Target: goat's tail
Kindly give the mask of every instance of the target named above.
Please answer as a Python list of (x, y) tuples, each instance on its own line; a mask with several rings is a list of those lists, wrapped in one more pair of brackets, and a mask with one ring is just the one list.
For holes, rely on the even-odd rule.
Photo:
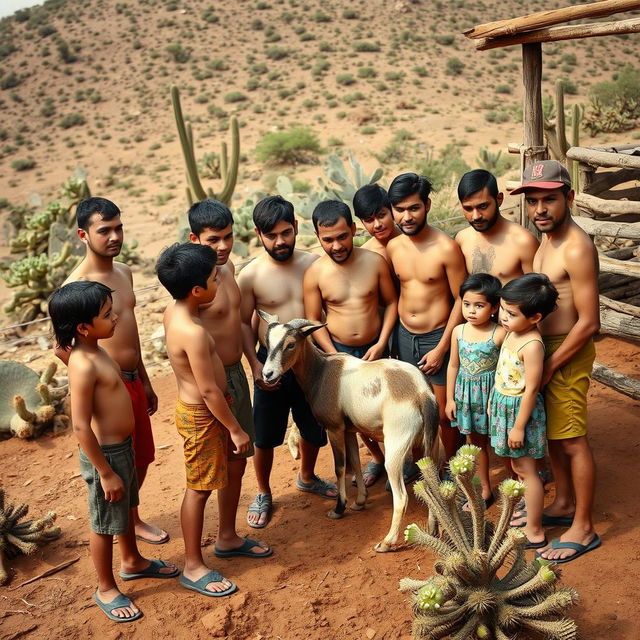
[(423, 455), (431, 458), (438, 468), (441, 462), (444, 458), (443, 454), (440, 450), (438, 432), (439, 422), (440, 418), (438, 405), (432, 390), (430, 388), (430, 392), (426, 398), (423, 408)]

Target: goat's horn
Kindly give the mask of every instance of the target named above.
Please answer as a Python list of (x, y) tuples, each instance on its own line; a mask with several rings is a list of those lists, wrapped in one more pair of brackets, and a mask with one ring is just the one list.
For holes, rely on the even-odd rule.
[(286, 323), (291, 328), (298, 330), (308, 327), (314, 326), (316, 324), (309, 320), (301, 318), (293, 319)]
[(279, 319), (277, 315), (272, 315), (262, 310), (258, 309), (257, 308), (257, 312), (260, 317), (268, 324), (278, 323)]

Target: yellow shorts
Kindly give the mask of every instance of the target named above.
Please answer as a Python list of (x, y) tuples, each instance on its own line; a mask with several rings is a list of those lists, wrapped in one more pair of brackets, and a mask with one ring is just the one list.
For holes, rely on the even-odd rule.
[[(544, 389), (545, 405), (547, 421), (547, 440), (557, 440), (585, 436), (587, 432), (587, 396), (593, 364), (595, 359), (595, 349), (593, 340), (589, 340), (577, 354), (561, 368), (556, 371), (550, 381)], [(543, 336), (545, 348), (545, 357), (548, 357), (558, 349), (565, 339), (566, 335)]]
[(187, 488), (205, 491), (215, 490), (227, 486), (227, 431), (221, 423), (215, 418), (205, 404), (188, 404), (178, 400), (176, 404), (176, 427), (184, 442), (184, 450)]

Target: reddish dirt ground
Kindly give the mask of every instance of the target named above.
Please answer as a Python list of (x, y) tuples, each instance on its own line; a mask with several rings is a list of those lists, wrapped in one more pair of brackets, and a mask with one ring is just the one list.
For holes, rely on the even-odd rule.
[[(31, 442), (14, 439), (0, 443), (1, 480), (11, 500), (29, 503), (34, 518), (50, 509), (56, 509), (63, 536), (31, 557), (17, 559), (11, 564), (16, 574), (9, 585), (0, 589), (0, 638), (60, 638), (190, 638), (224, 637), (235, 640), (410, 639), (411, 615), (406, 596), (398, 591), (398, 580), (403, 577), (427, 577), (432, 571), (433, 555), (416, 548), (402, 548), (395, 553), (377, 554), (372, 549), (389, 528), (391, 499), (381, 481), (372, 488), (366, 510), (337, 521), (325, 517), (331, 503), (296, 491), (294, 483), (297, 466), (284, 446), (277, 451), (273, 479), (276, 510), (270, 526), (259, 533), (275, 550), (274, 557), (264, 560), (243, 559), (217, 560), (207, 544), (205, 558), (241, 587), (230, 598), (211, 600), (180, 588), (176, 580), (126, 582), (122, 590), (133, 597), (146, 616), (130, 626), (111, 624), (91, 601), (96, 580), (86, 544), (88, 531), (84, 485), (78, 476), (77, 446), (72, 432), (56, 437), (44, 437)], [(590, 435), (598, 466), (595, 522), (604, 546), (563, 569), (562, 584), (576, 586), (582, 602), (570, 612), (578, 622), (581, 639), (631, 640), (638, 637), (637, 588), (640, 571), (637, 474), (640, 445), (637, 403), (594, 382), (590, 392)], [(184, 484), (180, 441), (173, 425), (174, 377), (164, 374), (154, 380), (161, 406), (153, 421), (158, 452), (141, 495), (143, 516), (169, 530), (172, 540), (162, 547), (141, 546), (148, 557), (161, 557), (181, 565), (182, 545), (178, 514)], [(640, 347), (611, 340), (598, 342), (598, 360), (637, 377)], [(257, 486), (250, 465), (242, 493), (238, 521), (241, 534), (256, 533), (245, 525), (244, 514)], [(60, 573), (25, 586), (17, 585), (53, 566), (79, 556), (79, 561)], [(412, 498), (404, 523), (425, 521), (425, 510)], [(208, 509), (204, 535), (211, 541), (216, 532), (216, 508), (213, 500)], [(322, 450), (317, 470), (325, 477), (332, 477), (332, 462), (329, 448)], [(498, 464), (493, 466), (494, 481), (500, 480), (502, 472)]]

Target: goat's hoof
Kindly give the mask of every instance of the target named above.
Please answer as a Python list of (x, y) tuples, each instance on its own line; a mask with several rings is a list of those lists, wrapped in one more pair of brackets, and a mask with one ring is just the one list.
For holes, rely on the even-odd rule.
[(392, 546), (387, 543), (384, 541), (380, 541), (374, 548), (375, 551), (380, 553), (384, 553), (392, 551)]
[(364, 510), (365, 506), (365, 504), (359, 504), (356, 502), (351, 505), (350, 504), (350, 509), (355, 511), (359, 511)]
[(330, 510), (327, 514), (328, 517), (332, 519), (340, 519), (342, 518), (344, 514), (342, 513), (337, 513), (336, 511), (332, 510)]

